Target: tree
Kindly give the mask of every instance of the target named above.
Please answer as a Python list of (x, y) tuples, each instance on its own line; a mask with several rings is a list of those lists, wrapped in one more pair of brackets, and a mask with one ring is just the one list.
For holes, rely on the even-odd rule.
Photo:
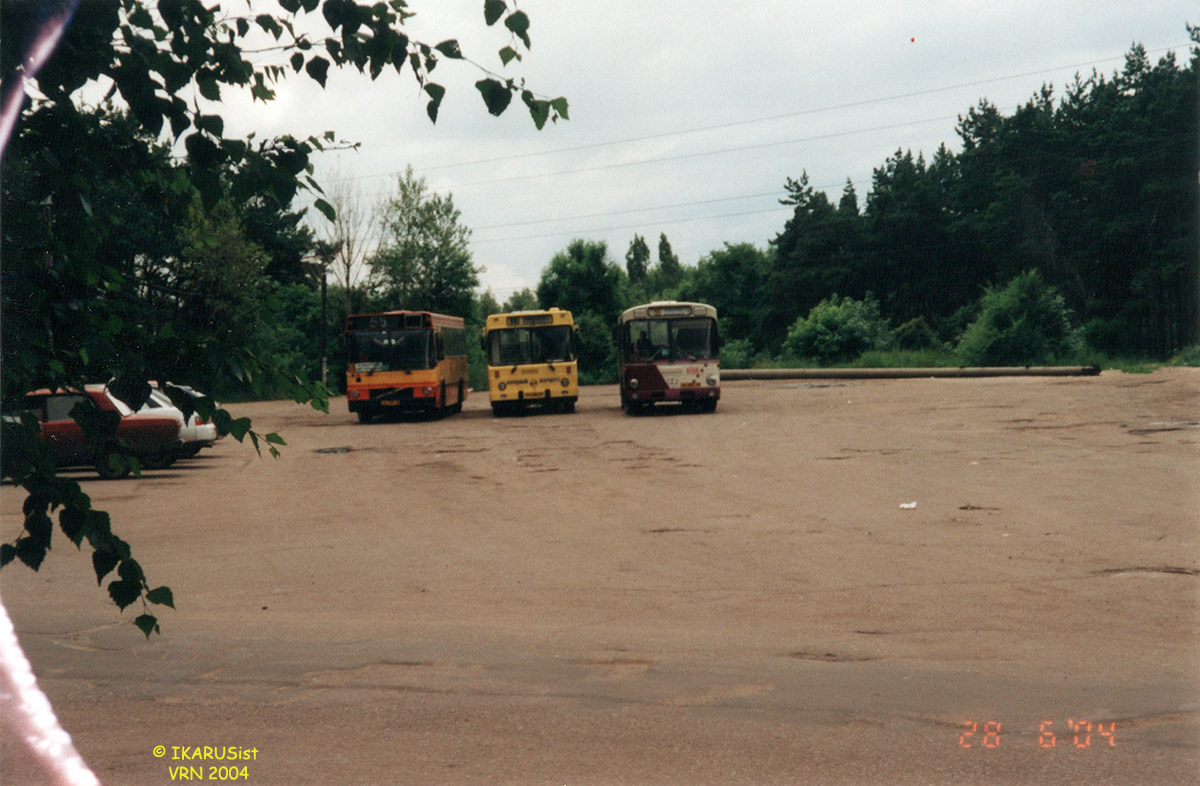
[(316, 239), (311, 228), (302, 223), (306, 210), (292, 211), (281, 209), (274, 201), (256, 197), (236, 208), (246, 238), (257, 245), (267, 256), (265, 272), (270, 279), (281, 284), (295, 284), (304, 282), (309, 277), (304, 260), (313, 250)]
[(661, 233), (658, 247), (657, 282), (657, 287), (660, 292), (666, 292), (678, 286), (683, 279), (684, 275), (683, 269), (678, 258), (674, 253), (665, 233)]
[(837, 292), (851, 290), (852, 271), (843, 264), (837, 253), (839, 244), (835, 231), (837, 211), (823, 192), (815, 190), (810, 184), (806, 171), (802, 171), (799, 181), (788, 177), (785, 183), (786, 196), (779, 200), (781, 204), (794, 207), (793, 214), (782, 230), (771, 242), (776, 251), (761, 297), (764, 309), (761, 339), (767, 342), (770, 349), (777, 350), (787, 328), (822, 299)]
[(694, 277), (681, 293), (683, 299), (708, 303), (716, 308), (719, 316), (723, 341), (749, 340), (753, 346), (762, 349), (767, 342), (761, 331), (765, 314), (762, 306), (761, 295), (772, 264), (772, 255), (749, 244), (726, 244), (725, 248), (712, 251), (699, 260)]
[(542, 273), (537, 289), (537, 298), (542, 308), (558, 307), (571, 311), (580, 334), (579, 368), (581, 381), (587, 383), (615, 381), (615, 366), (612, 342), (612, 332), (623, 305), (621, 294), (624, 281), (621, 269), (609, 260), (606, 243), (578, 239), (571, 242), (565, 251), (557, 253)]
[[(410, 38), (403, 28), (409, 13), (403, 0), (367, 6), (344, 0), (279, 0), (283, 12), (241, 16), (194, 0), (149, 3), (141, 0), (93, 0), (75, 5), (75, 12), (43, 15), (46, 3), (12, 3), (0, 5), (0, 66), (4, 109), (0, 150), (6, 157), (4, 187), (2, 368), (0, 372), (0, 400), (13, 404), (31, 387), (79, 386), (88, 381), (116, 377), (113, 385), (135, 409), (146, 399), (151, 369), (167, 369), (175, 380), (200, 382), (225, 371), (253, 386), (276, 385), (318, 408), (327, 408), (325, 388), (269, 365), (252, 349), (206, 335), (181, 320), (164, 321), (145, 295), (150, 278), (131, 279), (138, 257), (110, 258), (125, 228), (120, 210), (88, 174), (105, 165), (104, 150), (81, 144), (91, 123), (76, 103), (85, 85), (99, 85), (123, 101), (143, 133), (181, 143), (188, 159), (180, 165), (160, 157), (121, 158), (128, 166), (117, 178), (132, 202), (153, 211), (174, 200), (188, 206), (195, 194), (208, 215), (225, 199), (239, 206), (258, 196), (284, 209), (300, 189), (316, 192), (315, 208), (332, 219), (335, 212), (311, 177), (310, 157), (337, 140), (333, 132), (300, 140), (290, 136), (260, 141), (225, 138), (223, 118), (211, 108), (227, 89), (248, 89), (256, 101), (272, 101), (275, 86), (290, 74), (303, 74), (324, 86), (330, 67), (352, 67), (376, 80), (388, 69), (410, 72), (427, 97), (426, 112), (434, 122), (446, 89), (429, 77), (440, 61), (466, 59), (454, 38), (433, 45)], [(112, 532), (107, 515), (95, 510), (76, 482), (58, 477), (46, 455), (37, 449), (35, 428), (26, 423), (5, 447), (26, 458), (4, 469), (27, 493), (24, 530), (13, 543), (0, 545), (0, 566), (17, 559), (36, 571), (50, 546), (52, 515), (75, 546), (88, 542), (99, 582), (116, 570), (108, 594), (122, 610), (141, 600), (144, 611), (134, 622), (148, 637), (159, 625), (146, 604), (172, 604), (169, 589), (152, 588), (128, 545)], [(499, 116), (519, 94), (537, 128), (567, 116), (566, 99), (539, 97), (520, 82), (471, 65), (484, 73), (475, 84), (489, 113)], [(502, 0), (485, 0), (484, 21), (490, 27), (502, 21), (510, 40), (497, 54), (505, 65), (530, 46), (528, 15)], [(276, 453), (277, 434), (258, 435), (246, 418), (236, 419), (204, 397), (195, 406), (222, 430)], [(77, 417), (93, 439), (111, 439), (115, 426), (81, 412)], [(250, 53), (246, 46), (252, 31), (273, 36), (276, 46)], [(28, 105), (23, 85), (30, 84), (38, 98)], [(19, 162), (16, 178), (9, 178), (8, 160)], [(167, 291), (164, 298), (189, 298), (193, 294)], [(182, 397), (176, 403), (189, 412), (193, 402)], [(10, 205), (27, 206), (13, 214)]]
[(541, 308), (560, 307), (577, 315), (589, 312), (598, 315), (608, 326), (615, 326), (622, 305), (619, 296), (622, 271), (608, 259), (607, 246), (604, 242), (576, 239), (570, 243), (565, 251), (557, 253), (542, 273), (536, 292)]
[(382, 208), (378, 221), (383, 229), (380, 248), (368, 260), (377, 282), (375, 289), (397, 308), (428, 310), (458, 315), (470, 315), (479, 269), (474, 265), (469, 249), (470, 230), (460, 222), (461, 214), (454, 206), (452, 196), (434, 193), (428, 189), (425, 179), (416, 177), (410, 165), (403, 175), (398, 176), (396, 193)]
[(648, 246), (642, 236), (635, 234), (625, 255), (626, 269), (630, 282), (635, 286), (640, 285), (646, 278), (650, 254)]
[(526, 288), (513, 292), (505, 302), (499, 311), (507, 312), (537, 310), (539, 307), (538, 299), (536, 294), (531, 288)]
[(228, 345), (248, 345), (257, 325), (262, 306), (264, 275), (269, 258), (259, 246), (246, 238), (243, 228), (231, 205), (225, 201), (218, 202), (211, 211), (206, 210), (197, 197), (180, 232), (182, 246), (173, 284), (180, 293), (179, 304), (184, 322), (199, 329), (202, 334)]
[(1052, 287), (1047, 286), (1036, 271), (1028, 271), (1013, 278), (1002, 288), (987, 288), (980, 302), (980, 315), (966, 330), (957, 348), (960, 361), (965, 365), (982, 366), (1046, 363), (1061, 359), (1077, 349), (1077, 341), (1064, 300)]
[(336, 169), (331, 176), (325, 195), (336, 212), (333, 221), (318, 222), (318, 233), (324, 241), (335, 246), (337, 250), (330, 268), (333, 279), (342, 291), (346, 312), (351, 312), (352, 293), (358, 288), (365, 288), (370, 285), (366, 280), (369, 270), (366, 259), (380, 243), (381, 227), (376, 212), (368, 208), (352, 174)]
[(799, 319), (791, 326), (783, 345), (784, 353), (795, 357), (815, 359), (823, 363), (830, 363), (850, 360), (870, 349), (886, 349), (892, 340), (887, 320), (881, 316), (878, 302), (868, 296), (863, 302), (834, 295), (815, 305), (806, 316)]

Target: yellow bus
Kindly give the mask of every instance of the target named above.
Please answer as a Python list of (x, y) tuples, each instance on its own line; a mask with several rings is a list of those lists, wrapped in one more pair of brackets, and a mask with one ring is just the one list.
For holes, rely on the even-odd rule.
[(494, 415), (499, 416), (533, 405), (538, 405), (550, 411), (573, 412), (578, 396), (578, 371), (576, 358), (578, 339), (571, 312), (554, 308), (544, 311), (529, 311), (489, 315), (482, 331), (481, 341), (486, 357), (489, 394)]
[(368, 423), (377, 415), (390, 412), (416, 411), (439, 415), (460, 411), (468, 392), (468, 367), (464, 321), (460, 318), (422, 311), (393, 311), (387, 312), (349, 315), (346, 320), (345, 343), (347, 370), (347, 398), (350, 412), (356, 413), (361, 422)]

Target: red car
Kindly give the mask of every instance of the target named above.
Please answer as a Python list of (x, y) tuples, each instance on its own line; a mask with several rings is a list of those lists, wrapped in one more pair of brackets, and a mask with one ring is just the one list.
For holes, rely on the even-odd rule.
[(102, 412), (117, 412), (121, 417), (114, 436), (129, 448), (124, 452), (158, 466), (165, 466), (178, 455), (181, 446), (178, 420), (170, 417), (130, 417), (133, 413), (126, 404), (110, 395), (105, 385), (87, 385), (83, 394), (77, 391), (43, 389), (26, 394), (27, 409), (36, 414), (40, 422), (39, 442), (51, 447), (57, 466), (94, 466), (102, 478), (122, 477), (130, 472), (125, 462), (110, 463), (111, 451), (103, 453), (89, 445), (81, 427), (70, 415), (70, 411), (85, 395), (93, 400)]

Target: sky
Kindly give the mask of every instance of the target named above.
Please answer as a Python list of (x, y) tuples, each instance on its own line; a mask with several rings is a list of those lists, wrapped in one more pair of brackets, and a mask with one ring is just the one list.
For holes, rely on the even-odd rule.
[(321, 134), (330, 129), (359, 148), (318, 156), (315, 176), (323, 183), (343, 182), (369, 204), (384, 201), (408, 165), (436, 191), (450, 194), (472, 236), (471, 249), (482, 283), (502, 302), (516, 290), (536, 286), (542, 269), (575, 238), (606, 242), (610, 259), (621, 265), (634, 233), (645, 237), (655, 260), (660, 232), (686, 266), (730, 242), (767, 246), (791, 213), (779, 203), (787, 179), (802, 175), (836, 202), (849, 178), (863, 206), (874, 170), (900, 148), (930, 158), (941, 143), (957, 152), (956, 119), (985, 98), (1007, 115), (1047, 83), (1060, 93), (1075, 75), (1119, 71), (1132, 44), (1141, 42), (1154, 62), (1173, 49), (1180, 64), (1188, 60), (1187, 23), (1200, 23), (1195, 0), (965, 0), (822, 2), (771, 0), (604, 0), (544, 0), (519, 3), (531, 19), (532, 47), (521, 60), (503, 68), (496, 51), (511, 42), (506, 30), (484, 26), (481, 0), (411, 1), (417, 15), (406, 26), (411, 37), (432, 44), (455, 37), (469, 59), (499, 74), (521, 78), (541, 97), (567, 97), (571, 119), (537, 130), (518, 100), (499, 119), (488, 114), (474, 84), (483, 75), (470, 63), (445, 61), (432, 75), (448, 89), (436, 126), (425, 116), (425, 101), (410, 73), (386, 73), (374, 82), (354, 71), (331, 73), (326, 90), (297, 75), (280, 84), (270, 104), (225, 97), (226, 134)]

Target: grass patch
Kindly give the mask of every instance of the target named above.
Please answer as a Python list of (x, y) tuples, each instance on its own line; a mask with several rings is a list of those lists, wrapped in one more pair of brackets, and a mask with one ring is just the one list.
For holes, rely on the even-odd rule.
[(1200, 345), (1195, 345), (1185, 349), (1178, 353), (1169, 360), (1165, 365), (1176, 367), (1180, 366), (1191, 367), (1200, 367)]

